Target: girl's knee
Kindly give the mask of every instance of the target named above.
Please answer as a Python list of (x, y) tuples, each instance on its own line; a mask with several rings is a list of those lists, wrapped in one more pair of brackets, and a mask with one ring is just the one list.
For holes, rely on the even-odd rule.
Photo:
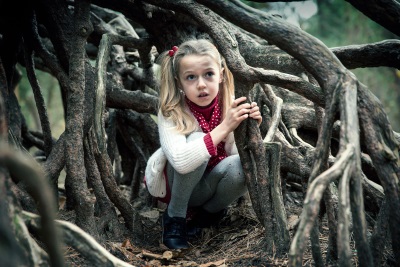
[(226, 169), (230, 172), (232, 172), (240, 174), (243, 176), (244, 176), (243, 170), (239, 155), (234, 155), (227, 158), (225, 159), (229, 160), (227, 162), (228, 168)]

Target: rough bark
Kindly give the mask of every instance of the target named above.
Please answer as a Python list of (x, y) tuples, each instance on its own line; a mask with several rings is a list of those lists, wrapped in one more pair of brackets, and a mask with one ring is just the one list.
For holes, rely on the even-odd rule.
[(384, 201), (380, 210), (376, 223), (374, 227), (374, 231), (371, 237), (370, 241), (372, 256), (374, 261), (374, 265), (377, 266), (381, 265), (382, 260), (383, 256), (382, 250), (387, 246), (389, 236), (390, 235), (389, 230), (389, 224), (387, 220), (388, 216), (389, 208), (388, 202)]
[(281, 255), (285, 254), (288, 250), (290, 246), (290, 239), (287, 222), (286, 210), (284, 206), (282, 192), (281, 180), (280, 173), (280, 161), (281, 143), (265, 143), (266, 157), (266, 162), (269, 167), (267, 176), (268, 176), (270, 187), (272, 203), (271, 203), (274, 210), (273, 218), (274, 222), (273, 224), (274, 230), (274, 244), (276, 248), (276, 254)]
[(120, 224), (113, 204), (108, 197), (102, 182), (100, 173), (95, 160), (93, 149), (93, 144), (90, 143), (90, 138), (86, 138), (84, 141), (85, 155), (85, 166), (87, 170), (88, 174), (87, 180), (90, 185), (93, 189), (99, 211), (96, 215), (99, 219), (99, 225), (97, 227), (102, 237), (106, 231), (110, 231), (112, 236), (116, 238), (121, 238), (124, 231)]
[[(400, 262), (400, 230), (397, 226), (400, 222), (400, 211), (399, 186), (398, 182), (400, 173), (399, 144), (395, 138), (391, 127), (379, 101), (367, 90), (360, 86), (358, 103), (359, 105), (359, 114), (361, 121), (361, 134), (365, 140), (371, 141), (367, 147), (368, 152), (375, 166), (380, 166), (376, 170), (385, 192), (386, 199), (390, 204), (389, 223), (391, 232), (392, 244), (394, 253), (397, 262)], [(374, 109), (375, 116), (366, 115)]]
[[(102, 38), (99, 50), (99, 53), (96, 64), (98, 70), (97, 75), (97, 85), (94, 124), (93, 135), (95, 138), (96, 149), (93, 151), (100, 171), (102, 180), (108, 195), (113, 203), (120, 211), (124, 218), (126, 227), (131, 230), (133, 229), (133, 211), (132, 207), (127, 199), (125, 199), (121, 193), (113, 176), (112, 167), (112, 163), (108, 155), (105, 142), (105, 130), (103, 120), (105, 109), (106, 96), (105, 91), (105, 86), (107, 82), (106, 69), (106, 65), (110, 57), (111, 46), (116, 43), (121, 44), (126, 41), (106, 34)], [(134, 42), (136, 40), (130, 40)]]
[(70, 83), (68, 94), (66, 121), (66, 139), (64, 143), (66, 164), (67, 182), (70, 186), (71, 194), (68, 195), (74, 199), (73, 203), (76, 214), (76, 224), (86, 231), (97, 237), (97, 233), (93, 213), (93, 206), (89, 197), (89, 192), (86, 181), (86, 170), (84, 164), (83, 139), (83, 122), (84, 122), (82, 110), (84, 110), (85, 74), (85, 52), (84, 48), (87, 37), (91, 31), (91, 25), (89, 22), (89, 15), (90, 1), (83, 1), (76, 6), (74, 20), (74, 42), (71, 50), (70, 67), (69, 75)]

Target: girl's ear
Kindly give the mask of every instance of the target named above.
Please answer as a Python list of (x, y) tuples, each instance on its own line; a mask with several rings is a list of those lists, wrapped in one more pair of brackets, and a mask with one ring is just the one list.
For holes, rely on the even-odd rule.
[(220, 73), (220, 78), (219, 83), (223, 82), (224, 80), (224, 68), (221, 68)]

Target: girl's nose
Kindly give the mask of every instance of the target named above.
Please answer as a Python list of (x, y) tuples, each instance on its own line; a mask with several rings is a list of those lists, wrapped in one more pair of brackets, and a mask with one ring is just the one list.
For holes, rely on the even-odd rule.
[(199, 77), (197, 87), (200, 89), (207, 87), (206, 86), (204, 79), (201, 77)]

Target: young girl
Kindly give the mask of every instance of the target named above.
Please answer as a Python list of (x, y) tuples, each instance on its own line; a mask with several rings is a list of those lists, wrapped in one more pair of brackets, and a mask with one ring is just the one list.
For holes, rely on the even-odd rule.
[[(161, 144), (161, 148), (149, 159), (147, 167), (153, 166), (155, 162), (163, 162), (163, 156), (166, 160), (165, 172), (170, 190), (170, 201), (162, 217), (163, 235), (163, 242), (169, 249), (179, 249), (188, 248), (186, 215), (189, 207), (198, 207), (197, 212), (192, 220), (188, 222), (190, 227), (207, 227), (221, 219), (227, 206), (244, 194), (246, 190), (245, 178), (234, 140), (233, 132), (242, 121), (248, 118), (256, 119), (260, 124), (262, 119), (257, 103), (244, 103), (246, 96), (233, 100), (234, 89), (232, 75), (216, 48), (211, 42), (202, 39), (188, 41), (160, 55), (161, 65), (160, 109), (158, 116), (158, 125)], [(146, 180), (148, 174), (146, 169)]]

